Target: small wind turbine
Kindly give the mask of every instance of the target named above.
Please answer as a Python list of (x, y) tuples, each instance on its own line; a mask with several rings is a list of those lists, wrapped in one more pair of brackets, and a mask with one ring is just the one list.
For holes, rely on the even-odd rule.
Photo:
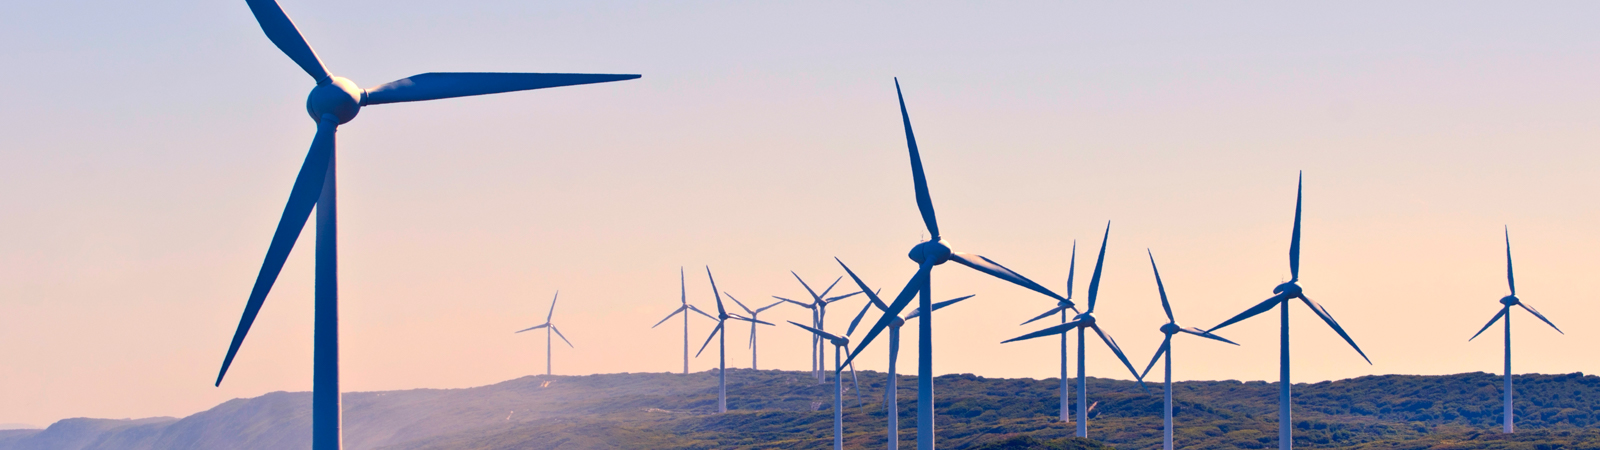
[[(884, 402), (887, 409), (888, 431), (887, 450), (897, 450), (899, 441), (898, 429), (897, 370), (897, 361), (900, 337), (900, 330), (906, 322), (919, 316), (921, 309), (914, 309), (897, 319), (889, 325), (889, 358)], [(875, 291), (871, 291), (849, 268), (839, 261), (841, 265), (858, 285), (862, 292), (868, 292), (869, 302), (852, 322), (846, 334), (852, 334), (867, 311), (875, 307), (882, 311), (887, 311), (887, 306), (880, 298)], [(950, 305), (972, 297), (973, 294), (933, 304), (932, 309), (936, 311)]]
[(640, 75), (557, 74), (543, 73), (423, 73), (364, 90), (349, 79), (332, 75), (275, 0), (245, 0), (268, 39), (317, 82), (307, 98), (306, 110), (317, 125), (310, 149), (297, 176), (215, 383), (220, 386), (314, 207), (317, 213), (316, 267), (312, 419), (312, 448), (318, 450), (336, 449), (342, 446), (339, 367), (335, 134), (339, 126), (352, 120), (363, 107), (382, 104), (431, 100), (633, 79)]
[(556, 291), (556, 296), (553, 300), (545, 323), (539, 325), (515, 332), (514, 334), (539, 329), (547, 329), (547, 371), (546, 375), (551, 375), (552, 371), (551, 367), (552, 341), (550, 334), (552, 331), (572, 348), (576, 348), (563, 335), (552, 322), (554, 308), (560, 292)]
[[(736, 304), (746, 311), (751, 319), (758, 319), (759, 312), (760, 313), (784, 303), (783, 301), (775, 302), (769, 305), (753, 310), (744, 305), (730, 294), (724, 292), (730, 299), (734, 300)], [(751, 329), (749, 343), (749, 347), (752, 351), (752, 370), (758, 370), (757, 361), (757, 341), (756, 322), (751, 322)]]
[(696, 312), (709, 319), (716, 320), (716, 318), (687, 303), (686, 296), (686, 286), (684, 280), (684, 276), (682, 267), (680, 267), (680, 282), (681, 306), (652, 327), (655, 328), (674, 316), (683, 313), (683, 319), (684, 330), (683, 339), (683, 364), (683, 373), (688, 375), (689, 367), (689, 331), (688, 322), (689, 312)]
[(1145, 376), (1154, 366), (1156, 362), (1165, 356), (1164, 403), (1164, 431), (1163, 450), (1173, 450), (1173, 419), (1171, 343), (1173, 335), (1182, 332), (1235, 345), (1239, 344), (1195, 327), (1183, 328), (1176, 322), (1155, 262), (1152, 254), (1147, 248), (1147, 253), (1150, 257), (1163, 309), (1170, 321), (1159, 329), (1165, 336), (1163, 343), (1141, 377)]
[[(817, 293), (795, 273), (791, 271), (792, 275), (799, 281), (813, 299), (809, 304), (776, 296), (774, 298), (792, 303), (811, 310), (813, 317), (813, 326), (820, 329), (825, 327), (825, 312), (827, 305), (835, 301), (842, 300), (858, 294), (859, 292), (833, 297), (826, 297), (842, 278), (837, 278), (831, 285), (820, 294)], [(812, 340), (813, 360), (813, 373), (819, 382), (825, 382), (825, 364), (823, 344), (823, 339), (814, 335)]]
[[(1069, 357), (1068, 352), (1068, 334), (1063, 332), (1060, 336), (1060, 350), (1061, 348), (1059, 387), (1059, 421), (1064, 422), (1070, 421), (1070, 412), (1068, 376)], [(1034, 318), (1021, 324), (1026, 325), (1058, 313), (1060, 314), (1060, 323), (1064, 324), (1068, 322), (1067, 310), (1071, 309), (1075, 313), (1079, 313), (1071, 302), (1075, 269), (1075, 253), (1076, 243), (1074, 239), (1072, 248), (1069, 266), (1069, 276), (1067, 282), (1067, 301), (1058, 301), (1057, 306)]]
[(1085, 330), (1092, 329), (1135, 377), (1141, 388), (1146, 389), (1139, 373), (1131, 364), (1112, 337), (1100, 328), (1094, 313), (1097, 302), (1097, 296), (1109, 234), (1109, 221), (1088, 291), (1088, 308), (1086, 312), (1077, 315), (1073, 321), (1047, 328), (1002, 342), (1006, 343), (1045, 336), (1065, 333), (1075, 329), (1078, 331), (1078, 410), (1077, 437), (1087, 437), (1088, 406), (1086, 402), (1086, 387)]
[[(848, 349), (849, 343), (848, 337), (837, 336), (821, 330), (790, 321), (788, 322), (825, 339), (835, 346), (835, 355), (836, 365), (834, 377), (835, 381), (834, 424), (834, 450), (843, 450), (842, 411), (842, 372), (845, 366), (842, 360), (842, 352)], [(854, 383), (859, 403), (860, 392), (858, 378)], [(851, 363), (850, 369), (855, 380), (855, 372)]]
[(1342, 328), (1322, 306), (1303, 294), (1303, 289), (1298, 283), (1298, 272), (1299, 268), (1303, 179), (1303, 173), (1297, 189), (1297, 201), (1289, 257), (1291, 280), (1280, 284), (1273, 289), (1274, 296), (1206, 331), (1211, 332), (1260, 314), (1276, 307), (1280, 308), (1280, 347), (1279, 446), (1281, 450), (1292, 449), (1292, 430), (1289, 339), (1289, 300), (1300, 299), (1329, 326), (1335, 331), (1371, 365), (1371, 362)]
[(723, 413), (727, 411), (726, 394), (726, 350), (725, 345), (726, 341), (725, 322), (730, 319), (773, 325), (770, 323), (727, 313), (721, 300), (721, 296), (717, 288), (708, 265), (707, 272), (712, 288), (713, 293), (716, 297), (716, 302), (719, 313), (716, 317), (718, 324), (696, 355), (698, 357), (709, 344), (712, 338), (721, 337), (719, 341), (719, 387), (718, 412)]
[(1536, 310), (1519, 299), (1516, 295), (1509, 238), (1509, 232), (1507, 227), (1506, 231), (1507, 263), (1507, 275), (1510, 294), (1500, 300), (1503, 308), (1479, 332), (1468, 340), (1471, 341), (1494, 324), (1498, 320), (1504, 317), (1505, 341), (1505, 368), (1503, 398), (1503, 433), (1514, 433), (1513, 396), (1510, 311), (1512, 306), (1519, 306), (1553, 328), (1559, 333), (1564, 334), (1560, 329)]
[(1062, 301), (1067, 300), (1031, 280), (983, 256), (953, 251), (940, 233), (920, 156), (907, 111), (896, 79), (896, 87), (910, 159), (915, 196), (922, 219), (931, 237), (913, 247), (907, 256), (919, 265), (919, 269), (877, 322), (852, 352), (847, 362), (854, 359), (879, 334), (892, 323), (899, 319), (898, 315), (915, 297), (920, 297), (918, 309), (925, 311), (919, 324), (918, 367), (919, 378), (918, 393), (918, 446), (920, 450), (932, 450), (935, 446), (934, 401), (932, 355), (931, 272), (933, 267), (953, 260), (971, 268)]

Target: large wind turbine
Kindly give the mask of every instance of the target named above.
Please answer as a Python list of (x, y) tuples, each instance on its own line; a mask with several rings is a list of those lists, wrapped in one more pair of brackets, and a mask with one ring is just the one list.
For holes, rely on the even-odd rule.
[[(897, 374), (897, 361), (901, 327), (908, 321), (917, 317), (921, 310), (915, 309), (899, 317), (889, 325), (889, 358), (884, 403), (887, 410), (887, 450), (897, 450), (899, 441), (898, 425)], [(840, 261), (839, 262), (863, 292), (867, 292), (869, 301), (851, 323), (846, 335), (853, 333), (860, 321), (869, 310), (875, 307), (882, 311), (887, 311), (888, 305), (883, 302), (875, 292), (870, 290), (865, 283)], [(936, 311), (950, 305), (972, 297), (973, 294), (933, 304), (932, 309)]]
[(312, 428), (312, 447), (317, 450), (338, 449), (342, 444), (341, 434), (338, 339), (337, 230), (335, 166), (335, 134), (338, 126), (351, 121), (363, 106), (449, 98), (632, 79), (640, 75), (509, 73), (424, 73), (364, 90), (348, 79), (332, 75), (278, 4), (272, 0), (245, 0), (267, 37), (317, 82), (307, 98), (307, 111), (318, 126), (306, 159), (300, 169), (215, 384), (220, 385), (314, 207), (317, 221)]
[(553, 332), (572, 348), (575, 348), (571, 342), (565, 338), (553, 323), (553, 314), (560, 291), (557, 291), (553, 300), (545, 323), (515, 332), (514, 334), (543, 328), (547, 330), (547, 371), (546, 375), (552, 375), (552, 338), (549, 333)]
[[(813, 300), (809, 303), (801, 302), (777, 296), (772, 296), (776, 299), (790, 302), (811, 310), (813, 318), (813, 327), (821, 329), (825, 328), (825, 310), (830, 303), (848, 298), (858, 294), (859, 292), (833, 297), (826, 297), (842, 278), (838, 278), (820, 294), (815, 291), (795, 273), (791, 271), (792, 275), (801, 283)], [(812, 344), (813, 362), (813, 375), (818, 379), (819, 383), (825, 381), (825, 353), (823, 339), (813, 334)]]
[(695, 312), (715, 321), (716, 318), (687, 303), (686, 296), (686, 286), (682, 267), (680, 267), (680, 282), (681, 306), (652, 327), (655, 328), (674, 316), (682, 313), (684, 329), (683, 346), (684, 351), (683, 356), (683, 373), (688, 375), (689, 367), (689, 331), (688, 322), (689, 312)]
[(1163, 309), (1170, 321), (1159, 329), (1165, 336), (1163, 343), (1141, 376), (1146, 376), (1158, 360), (1165, 356), (1164, 403), (1164, 431), (1163, 450), (1173, 450), (1173, 419), (1171, 342), (1174, 335), (1178, 333), (1186, 333), (1235, 345), (1239, 344), (1195, 327), (1183, 328), (1176, 322), (1155, 262), (1152, 254), (1147, 248), (1147, 253), (1150, 257)]
[[(834, 335), (821, 330), (790, 321), (788, 322), (823, 338), (835, 346), (835, 353), (836, 367), (834, 377), (835, 381), (834, 424), (834, 450), (843, 450), (842, 413), (842, 372), (845, 366), (842, 356), (842, 351), (848, 349), (849, 341), (847, 336), (843, 337)], [(851, 363), (850, 367), (859, 404), (860, 391), (858, 379), (855, 378), (855, 372)]]
[[(775, 302), (769, 305), (753, 310), (744, 305), (730, 294), (723, 293), (727, 295), (739, 306), (746, 311), (750, 319), (758, 319), (759, 312), (760, 313), (784, 303), (783, 301)], [(757, 322), (751, 322), (751, 329), (749, 341), (749, 347), (752, 351), (752, 370), (758, 370), (757, 359)]]
[(907, 256), (919, 264), (919, 269), (849, 357), (851, 361), (880, 333), (892, 323), (899, 319), (898, 315), (914, 297), (920, 297), (919, 308), (924, 316), (919, 325), (918, 447), (922, 450), (932, 450), (935, 446), (934, 405), (932, 351), (931, 282), (931, 272), (934, 266), (953, 261), (1062, 301), (1067, 300), (1023, 276), (987, 258), (977, 255), (953, 251), (940, 233), (919, 152), (897, 80), (896, 89), (911, 162), (912, 175), (916, 199), (921, 216), (931, 238), (914, 246)]
[(1300, 299), (1329, 326), (1335, 331), (1371, 365), (1371, 362), (1342, 328), (1322, 306), (1303, 294), (1303, 289), (1298, 283), (1303, 183), (1303, 173), (1298, 185), (1294, 227), (1292, 233), (1289, 257), (1291, 280), (1280, 284), (1273, 289), (1274, 296), (1206, 331), (1211, 332), (1260, 314), (1276, 307), (1280, 308), (1280, 396), (1279, 433), (1280, 449), (1285, 450), (1292, 448), (1292, 427), (1289, 342), (1289, 300)]
[(726, 358), (725, 345), (726, 341), (725, 322), (730, 319), (741, 320), (756, 323), (771, 325), (773, 324), (728, 313), (721, 300), (721, 295), (717, 289), (709, 267), (707, 267), (708, 278), (712, 286), (713, 293), (716, 297), (716, 302), (719, 313), (716, 317), (718, 324), (709, 336), (702, 348), (696, 353), (697, 357), (708, 346), (711, 339), (720, 336), (719, 345), (719, 389), (718, 412), (723, 413), (727, 411), (726, 400)]
[(1468, 341), (1471, 341), (1494, 324), (1498, 320), (1504, 317), (1505, 341), (1505, 368), (1503, 398), (1503, 433), (1514, 433), (1513, 396), (1510, 313), (1512, 306), (1520, 306), (1524, 309), (1562, 334), (1565, 334), (1538, 311), (1524, 303), (1516, 296), (1508, 227), (1505, 232), (1506, 236), (1507, 277), (1510, 294), (1500, 300), (1502, 308), (1485, 326)]
[(1063, 334), (1076, 329), (1078, 333), (1078, 395), (1077, 408), (1078, 416), (1076, 433), (1078, 437), (1087, 437), (1088, 405), (1086, 399), (1086, 387), (1085, 330), (1092, 329), (1135, 377), (1141, 387), (1144, 388), (1142, 377), (1129, 361), (1111, 336), (1100, 328), (1094, 313), (1097, 302), (1097, 296), (1109, 234), (1109, 221), (1088, 290), (1088, 310), (1074, 317), (1073, 321), (1047, 328), (1002, 342), (1006, 343), (1057, 334)]
[[(1060, 350), (1059, 405), (1059, 421), (1066, 422), (1070, 420), (1070, 412), (1068, 376), (1069, 357), (1068, 352), (1068, 334), (1063, 332), (1060, 336)], [(1021, 324), (1026, 325), (1058, 313), (1060, 314), (1060, 323), (1064, 324), (1068, 322), (1068, 310), (1078, 313), (1075, 307), (1068, 301), (1058, 301), (1057, 306), (1034, 318)], [(1072, 296), (1075, 267), (1075, 254), (1076, 242), (1074, 239), (1072, 248), (1069, 266), (1069, 274), (1067, 282), (1067, 299), (1070, 300)]]

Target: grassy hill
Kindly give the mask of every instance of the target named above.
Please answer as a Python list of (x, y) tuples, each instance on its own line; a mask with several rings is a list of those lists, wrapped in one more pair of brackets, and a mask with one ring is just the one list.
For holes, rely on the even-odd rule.
[[(529, 376), (493, 385), (464, 389), (349, 393), (344, 395), (346, 447), (353, 450), (658, 448), (663, 449), (758, 448), (771, 449), (820, 449), (832, 446), (832, 384), (818, 385), (804, 372), (729, 370), (729, 414), (715, 415), (715, 371), (687, 374), (614, 374), (568, 377)], [(1481, 372), (1444, 376), (1373, 376), (1295, 386), (1296, 445), (1301, 448), (1416, 449), (1577, 449), (1600, 448), (1600, 377), (1579, 374), (1518, 376), (1518, 434), (1499, 435), (1499, 378)], [(956, 449), (1098, 449), (1102, 443), (1125, 449), (1160, 448), (1160, 394), (1144, 394), (1133, 382), (1090, 378), (1090, 436), (1098, 441), (1071, 438), (1074, 424), (1054, 421), (1058, 401), (1055, 379), (993, 379), (967, 375), (949, 375), (936, 378), (940, 447)], [(237, 399), (188, 417), (119, 421), (68, 419), (41, 430), (0, 431), (0, 449), (118, 450), (236, 448), (309, 448), (309, 394), (274, 393), (251, 399)], [(1276, 448), (1276, 384), (1261, 382), (1203, 381), (1175, 383), (1178, 446), (1197, 449)], [(850, 448), (880, 448), (886, 443), (886, 413), (882, 401), (883, 373), (861, 372), (862, 404), (857, 405), (854, 391), (847, 392), (846, 443)], [(902, 445), (915, 445), (915, 377), (901, 378), (899, 396)]]

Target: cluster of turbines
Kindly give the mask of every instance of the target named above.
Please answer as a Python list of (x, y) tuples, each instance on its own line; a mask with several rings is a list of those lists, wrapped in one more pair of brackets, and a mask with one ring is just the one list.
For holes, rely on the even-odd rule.
[[(819, 382), (826, 382), (826, 345), (834, 346), (835, 415), (835, 448), (842, 448), (843, 371), (849, 367), (854, 378), (853, 360), (886, 330), (889, 334), (888, 384), (884, 393), (888, 416), (888, 448), (898, 447), (896, 376), (901, 326), (918, 318), (918, 449), (934, 449), (935, 432), (932, 362), (933, 312), (973, 296), (932, 303), (932, 268), (951, 261), (1050, 297), (1057, 305), (1022, 325), (1059, 315), (1060, 323), (1003, 342), (1010, 342), (1059, 335), (1061, 346), (1060, 421), (1071, 417), (1068, 399), (1069, 332), (1077, 331), (1077, 436), (1086, 436), (1088, 412), (1084, 352), (1090, 331), (1114, 353), (1140, 384), (1159, 360), (1165, 362), (1164, 448), (1172, 449), (1172, 336), (1186, 334), (1238, 345), (1212, 332), (1276, 308), (1280, 310), (1280, 448), (1291, 448), (1289, 329), (1288, 309), (1295, 299), (1305, 304), (1368, 362), (1372, 363), (1326, 309), (1306, 296), (1299, 282), (1301, 196), (1298, 190), (1289, 257), (1291, 280), (1274, 287), (1272, 297), (1209, 329), (1182, 327), (1176, 322), (1153, 256), (1148, 250), (1162, 306), (1169, 321), (1159, 328), (1166, 337), (1144, 372), (1139, 371), (1094, 316), (1110, 228), (1108, 223), (1088, 289), (1086, 309), (1080, 311), (1071, 298), (1076, 246), (1074, 242), (1065, 297), (984, 256), (954, 251), (941, 236), (920, 155), (897, 79), (895, 83), (909, 152), (916, 202), (930, 238), (914, 246), (908, 256), (919, 268), (899, 293), (887, 302), (843, 262), (837, 261), (859, 290), (853, 293), (829, 297), (842, 275), (819, 294), (795, 274), (811, 298), (808, 303), (775, 296), (778, 302), (753, 309), (717, 288), (709, 267), (707, 273), (716, 302), (715, 316), (688, 303), (684, 275), (680, 268), (680, 306), (655, 326), (681, 314), (684, 326), (684, 373), (688, 371), (689, 345), (688, 320), (692, 312), (717, 322), (697, 354), (703, 353), (713, 339), (719, 339), (719, 412), (726, 412), (726, 333), (729, 320), (750, 322), (749, 347), (756, 348), (757, 325), (774, 325), (756, 318), (761, 312), (788, 302), (811, 310), (812, 324), (790, 323), (812, 334), (812, 372)], [(312, 437), (314, 450), (342, 448), (339, 372), (335, 136), (338, 126), (351, 121), (363, 106), (450, 98), (635, 79), (640, 75), (520, 73), (424, 73), (368, 89), (330, 73), (275, 0), (245, 0), (267, 37), (317, 82), (307, 99), (307, 110), (318, 127), (298, 175), (217, 378), (220, 385), (312, 211), (317, 212)], [(1513, 306), (1520, 307), (1554, 328), (1554, 324), (1516, 296), (1507, 229), (1507, 276), (1511, 294), (1501, 299), (1502, 308), (1474, 338), (1503, 318), (1505, 331), (1504, 432), (1513, 432), (1510, 315)], [(843, 334), (825, 331), (828, 305), (861, 294), (868, 300)], [(517, 332), (547, 330), (547, 375), (551, 369), (552, 333), (572, 345), (553, 323), (555, 298), (544, 323)], [(850, 337), (872, 310), (880, 315), (854, 347)], [(746, 313), (730, 313), (721, 300), (725, 294)], [(752, 350), (752, 369), (758, 363)], [(918, 307), (906, 310), (915, 299)]]

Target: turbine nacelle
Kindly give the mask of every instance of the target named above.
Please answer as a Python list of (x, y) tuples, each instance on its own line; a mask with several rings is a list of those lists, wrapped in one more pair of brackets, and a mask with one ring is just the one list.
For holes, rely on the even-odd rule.
[(1179, 325), (1174, 322), (1170, 322), (1160, 327), (1160, 331), (1166, 335), (1170, 336), (1178, 333), (1183, 330)]
[(1094, 317), (1092, 313), (1086, 312), (1078, 315), (1073, 318), (1073, 322), (1079, 322), (1079, 328), (1091, 327), (1095, 324), (1097, 319)]
[(365, 91), (348, 79), (332, 75), (329, 82), (320, 84), (312, 90), (308, 96), (306, 105), (307, 111), (314, 120), (320, 121), (321, 117), (330, 114), (338, 118), (339, 124), (347, 123), (358, 114), (365, 96)]
[(1499, 302), (1508, 307), (1520, 304), (1520, 299), (1513, 295), (1509, 295), (1499, 300)]
[(952, 251), (948, 244), (948, 242), (942, 239), (923, 241), (917, 245), (909, 252), (908, 257), (919, 264), (926, 262), (931, 261), (931, 265), (939, 265), (951, 260)]
[(1294, 281), (1289, 281), (1276, 286), (1273, 290), (1273, 294), (1285, 294), (1289, 298), (1294, 298), (1300, 296), (1303, 291), (1301, 287)]

